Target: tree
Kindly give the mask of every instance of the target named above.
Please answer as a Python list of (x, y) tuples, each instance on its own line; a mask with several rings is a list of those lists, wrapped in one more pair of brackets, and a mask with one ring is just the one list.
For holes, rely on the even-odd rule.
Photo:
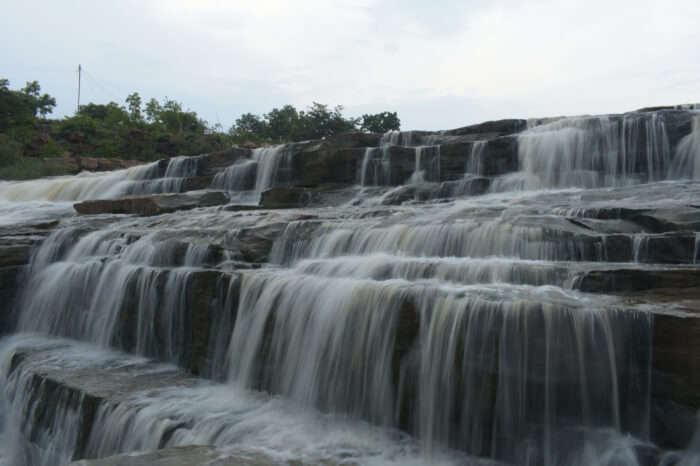
[(300, 116), (296, 108), (291, 105), (286, 105), (279, 109), (275, 108), (265, 115), (265, 119), (267, 123), (266, 133), (272, 140), (283, 141), (296, 140), (300, 136), (302, 132)]
[(14, 131), (19, 128), (24, 127), (29, 127), (35, 119), (36, 111), (34, 97), (26, 94), (20, 91), (14, 91), (9, 89), (10, 81), (4, 78), (0, 80), (0, 131), (4, 132), (11, 129)]
[(128, 106), (129, 115), (131, 120), (135, 122), (141, 122), (143, 119), (141, 111), (142, 101), (140, 96), (137, 92), (133, 92), (127, 96), (125, 100)]
[(149, 122), (153, 123), (158, 121), (159, 116), (162, 110), (159, 102), (155, 98), (151, 98), (146, 104), (145, 110), (146, 116)]
[(363, 131), (378, 133), (382, 133), (393, 130), (400, 130), (400, 120), (396, 112), (382, 112), (375, 114), (366, 114), (362, 115), (360, 129)]
[(229, 134), (240, 141), (265, 142), (284, 142), (326, 138), (343, 132), (356, 131), (362, 121), (364, 131), (376, 131), (381, 132), (400, 128), (400, 122), (396, 113), (385, 112), (375, 115), (366, 115), (361, 118), (345, 118), (342, 113), (343, 107), (339, 105), (332, 108), (325, 104), (314, 102), (306, 110), (298, 111), (293, 105), (286, 105), (280, 108), (274, 108), (269, 112), (261, 117), (250, 113), (243, 114), (229, 130)]
[(81, 106), (78, 114), (88, 116), (91, 118), (107, 123), (108, 125), (121, 124), (123, 125), (127, 123), (129, 119), (129, 115), (126, 110), (115, 102), (111, 102), (107, 104), (97, 104), (91, 103)]
[(165, 101), (160, 108), (157, 118), (166, 128), (168, 131), (180, 134), (187, 132), (203, 133), (206, 129), (206, 123), (199, 119), (196, 113), (191, 111), (183, 111), (181, 104), (166, 97)]
[(56, 99), (47, 94), (40, 94), (41, 88), (37, 80), (26, 83), (26, 86), (19, 91), (25, 95), (33, 109), (35, 115), (38, 113), (44, 118), (47, 114), (52, 113), (53, 109), (56, 105)]
[(34, 81), (27, 81), (25, 87), (21, 89), (21, 92), (25, 94), (30, 96), (39, 97), (41, 88), (38, 82), (39, 81), (34, 80)]
[(345, 119), (342, 115), (343, 107), (339, 105), (330, 110), (327, 105), (314, 102), (304, 115), (308, 124), (308, 139), (312, 139), (323, 138), (344, 132), (356, 130), (357, 121), (353, 119)]
[(267, 130), (267, 123), (258, 116), (251, 113), (245, 113), (238, 118), (235, 122), (235, 125), (231, 128), (230, 133), (233, 136), (243, 139), (252, 139), (261, 140), (266, 136)]

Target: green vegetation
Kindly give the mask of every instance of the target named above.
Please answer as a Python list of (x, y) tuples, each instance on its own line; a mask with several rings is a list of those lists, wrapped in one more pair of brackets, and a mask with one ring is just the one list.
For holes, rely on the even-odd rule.
[(344, 118), (342, 105), (332, 108), (315, 102), (305, 110), (297, 110), (294, 106), (286, 105), (261, 116), (248, 113), (241, 115), (226, 133), (219, 125), (211, 126), (193, 111), (184, 109), (181, 103), (166, 97), (162, 102), (152, 98), (145, 103), (137, 92), (127, 95), (124, 106), (114, 102), (106, 104), (89, 103), (81, 106), (75, 115), (59, 119), (47, 119), (56, 105), (56, 100), (46, 93), (42, 94), (38, 81), (27, 82), (25, 87), (12, 91), (8, 79), (0, 79), (0, 179), (22, 179), (66, 173), (73, 164), (61, 162), (72, 156), (117, 158), (150, 161), (182, 154), (197, 154), (221, 150), (234, 145), (252, 146), (324, 138), (347, 131), (383, 132), (400, 129), (400, 121), (396, 113), (386, 112), (354, 118)]
[(275, 108), (268, 113), (262, 116), (246, 113), (236, 120), (235, 125), (229, 130), (229, 134), (237, 141), (264, 142), (286, 142), (325, 138), (340, 133), (351, 131), (383, 132), (400, 129), (400, 120), (395, 112), (385, 112), (374, 115), (365, 114), (360, 118), (345, 118), (342, 114), (343, 106), (337, 106), (330, 110), (327, 105), (314, 102), (306, 111), (298, 111), (294, 106), (286, 105), (279, 109)]

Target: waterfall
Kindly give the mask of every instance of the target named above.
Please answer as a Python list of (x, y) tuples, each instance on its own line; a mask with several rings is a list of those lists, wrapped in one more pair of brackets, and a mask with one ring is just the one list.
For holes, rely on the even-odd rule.
[(363, 160), (361, 167), (361, 173), (360, 186), (375, 186), (384, 185), (389, 183), (390, 164), (389, 160), (387, 146), (377, 148), (369, 147), (365, 149)]
[(0, 200), (11, 201), (49, 200), (54, 201), (70, 201), (92, 199), (107, 199), (130, 195), (169, 192), (179, 192), (184, 179), (196, 175), (199, 161), (197, 157), (182, 157), (168, 159), (166, 165), (161, 161), (110, 172), (86, 172), (73, 176), (64, 176), (17, 182), (0, 182)]
[(639, 234), (634, 236), (633, 241), (633, 262), (639, 263), (641, 258), (643, 257), (642, 253), (648, 249), (648, 236), (643, 234)]
[[(397, 280), (378, 282), (343, 278), (329, 279), (293, 273), (281, 274), (249, 274), (242, 280), (241, 308), (231, 341), (231, 379), (246, 386), (282, 393), (301, 402), (332, 411), (347, 412), (380, 424), (403, 426), (420, 435), (429, 450), (445, 444), (458, 445), (473, 454), (515, 461), (526, 438), (548, 464), (558, 464), (556, 458), (568, 452), (556, 445), (565, 440), (565, 426), (573, 426), (572, 439), (595, 427), (608, 426), (645, 436), (650, 414), (643, 407), (650, 388), (645, 380), (650, 354), (633, 346), (626, 347), (624, 341), (650, 341), (649, 315), (604, 310), (611, 303), (591, 301), (583, 306), (578, 299), (549, 287), (537, 288), (510, 285), (469, 287), (417, 285)], [(639, 391), (620, 393), (618, 367), (633, 362)], [(414, 407), (407, 418), (406, 405)]]
[[(394, 206), (355, 202), (316, 208), (266, 209), (212, 206), (148, 217), (115, 215), (75, 216), (59, 202), (19, 203), (0, 215), (0, 297), (17, 305), (2, 307), (17, 320), (17, 334), (0, 339), (0, 464), (58, 466), (80, 458), (148, 452), (168, 447), (204, 445), (225, 457), (240, 448), (247, 459), (269, 454), (271, 463), (331, 464), (616, 465), (622, 466), (691, 464), (698, 458), (689, 421), (698, 405), (692, 339), (699, 332), (694, 310), (700, 242), (699, 184), (695, 178), (700, 116), (689, 127), (690, 115), (652, 112), (532, 121), (522, 134), (501, 136), (500, 122), (491, 122), (474, 133), (387, 132), (376, 147), (363, 147), (374, 135), (352, 136), (342, 150), (342, 183), (357, 181), (364, 186), (425, 183), (363, 192), (402, 192), (422, 201)], [(0, 199), (81, 199), (180, 189), (185, 179), (209, 173), (225, 156), (209, 159), (181, 157), (109, 173), (0, 184)], [(256, 149), (215, 175), (210, 188), (256, 195), (272, 186), (295, 185), (294, 168), (327, 162), (314, 151), (334, 147), (333, 139), (318, 145), (286, 145)], [(444, 199), (476, 179), (500, 192), (470, 198)], [(420, 189), (438, 189), (443, 199), (423, 202)], [(8, 291), (5, 276), (21, 286)], [(35, 217), (15, 212), (36, 207)]]
[(426, 181), (426, 171), (422, 167), (421, 161), (424, 147), (420, 146), (415, 148), (415, 166), (414, 171), (408, 181), (408, 184), (418, 184), (422, 183)]
[[(0, 462), (14, 466), (54, 466), (67, 464), (77, 458), (100, 458), (117, 454), (150, 451), (168, 447), (206, 445), (219, 448), (210, 460), (217, 463), (232, 453), (246, 463), (261, 457), (262, 464), (286, 464), (294, 460), (307, 464), (341, 464), (349, 457), (362, 464), (402, 465), (423, 463), (417, 445), (407, 435), (307, 409), (281, 399), (227, 385), (206, 384), (187, 377), (170, 365), (155, 364), (142, 358), (97, 349), (89, 345), (63, 340), (50, 340), (32, 335), (19, 335), (0, 343), (0, 382), (4, 388), (0, 395), (0, 402), (9, 403), (7, 423), (12, 429), (2, 443), (10, 448), (0, 454)], [(82, 396), (68, 386), (55, 383), (63, 374), (79, 374), (79, 378), (90, 380), (98, 395)], [(452, 466), (466, 463), (464, 456), (453, 454), (435, 458), (437, 464)], [(29, 346), (39, 353), (28, 358), (16, 358), (17, 354)], [(33, 375), (39, 372), (50, 375), (52, 383), (42, 383)], [(97, 374), (109, 372), (110, 380), (100, 380)], [(110, 390), (118, 390), (116, 396), (109, 398)], [(99, 397), (106, 394), (107, 401), (99, 403)], [(147, 382), (139, 386), (138, 380)]]
[(672, 166), (670, 166), (668, 179), (700, 179), (700, 115), (694, 118), (692, 124), (692, 131), (682, 139), (678, 145)]
[(194, 309), (198, 293), (205, 293), (210, 278), (201, 267), (226, 258), (217, 256), (207, 245), (200, 245), (152, 235), (136, 238), (110, 229), (100, 230), (86, 234), (78, 229), (64, 229), (50, 236), (34, 254), (24, 295), (20, 299), (21, 315), (19, 323), (19, 330), (36, 331), (93, 342), (105, 346), (114, 346), (181, 364), (189, 354)]
[(215, 175), (212, 184), (213, 188), (231, 191), (240, 191), (253, 190), (258, 193), (277, 185), (287, 183), (291, 178), (291, 148), (285, 144), (276, 146), (252, 149), (251, 159), (237, 162)]
[(465, 169), (465, 173), (469, 173), (477, 175), (483, 175), (483, 159), (488, 142), (489, 141), (484, 140), (482, 141), (476, 141), (471, 145), (470, 152)]
[[(440, 181), (440, 145), (422, 145), (417, 133), (410, 131), (405, 132), (397, 131), (389, 131), (380, 138), (379, 147), (366, 147), (360, 169), (360, 186), (379, 186), (392, 184), (392, 160), (391, 147), (396, 146), (413, 148), (415, 156), (414, 169), (406, 184), (417, 184), (429, 181)], [(427, 142), (431, 142), (429, 137)]]
[(513, 224), (506, 219), (480, 221), (463, 221), (451, 223), (428, 225), (399, 224), (386, 227), (368, 228), (367, 224), (349, 225), (318, 230), (310, 239), (305, 230), (296, 231), (296, 224), (290, 224), (273, 250), (272, 261), (283, 264), (292, 263), (302, 258), (325, 258), (343, 255), (364, 255), (383, 252), (404, 255), (446, 257), (482, 257), (499, 256), (538, 260), (602, 260), (601, 239), (587, 236), (576, 236), (543, 227)]
[(468, 285), (487, 283), (511, 283), (538, 286), (552, 284), (563, 287), (572, 284), (574, 272), (570, 267), (563, 267), (555, 262), (539, 261), (493, 257), (486, 258), (428, 257), (399, 257), (384, 253), (379, 253), (366, 256), (343, 256), (324, 259), (305, 259), (296, 264), (295, 269), (304, 274), (326, 277), (347, 277), (380, 281), (399, 279), (411, 281), (437, 280)]
[(464, 175), (452, 188), (451, 195), (457, 197), (467, 194), (471, 194), (472, 184), (477, 180), (479, 175), (483, 175), (484, 169), (484, 158), (488, 155), (486, 151), (488, 141), (483, 140), (479, 141), (474, 141), (470, 146), (469, 155), (467, 158)]
[(256, 191), (262, 191), (271, 187), (280, 181), (281, 170), (288, 170), (289, 168), (284, 166), (289, 164), (290, 160), (284, 146), (276, 146), (274, 147), (253, 149), (253, 159), (257, 161), (258, 167), (255, 186)]
[(247, 160), (229, 166), (215, 175), (212, 184), (212, 188), (218, 189), (222, 189), (230, 191), (244, 191), (254, 189), (257, 169), (258, 165), (256, 160)]
[(413, 131), (406, 131), (390, 130), (382, 135), (380, 142), (380, 147), (389, 146), (410, 146), (414, 145), (417, 138), (417, 134)]
[(620, 185), (664, 179), (671, 160), (671, 150), (663, 114), (655, 112), (650, 114), (627, 114), (621, 117), (612, 116), (567, 118), (532, 127), (518, 136), (518, 154), (522, 176), (512, 178), (511, 185), (500, 186), (499, 190), (518, 189), (533, 189), (567, 187), (581, 187), (588, 188)]
[(440, 168), (439, 164), (440, 160), (440, 146), (417, 146), (415, 149), (415, 167), (413, 173), (408, 181), (408, 184), (419, 184), (428, 181), (439, 181)]

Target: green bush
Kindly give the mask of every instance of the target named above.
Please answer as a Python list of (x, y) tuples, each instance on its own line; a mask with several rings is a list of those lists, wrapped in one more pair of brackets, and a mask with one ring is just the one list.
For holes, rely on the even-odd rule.
[(18, 142), (11, 139), (7, 136), (3, 134), (0, 134), (0, 167), (6, 167), (14, 164), (21, 158), (22, 152), (22, 145)]
[(76, 133), (81, 133), (86, 136), (94, 136), (97, 132), (98, 124), (92, 117), (85, 115), (78, 115), (66, 118), (57, 125), (56, 132), (61, 137), (67, 139)]
[(7, 180), (24, 180), (58, 175), (67, 174), (65, 167), (54, 161), (50, 160), (44, 160), (39, 158), (19, 157), (12, 164), (0, 167), (0, 179)]
[(60, 144), (52, 138), (50, 136), (47, 142), (41, 146), (40, 151), (40, 157), (57, 157), (61, 155), (64, 151)]

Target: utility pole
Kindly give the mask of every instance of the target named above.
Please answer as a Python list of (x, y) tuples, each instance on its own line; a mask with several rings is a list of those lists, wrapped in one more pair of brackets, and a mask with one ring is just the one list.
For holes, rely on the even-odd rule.
[(81, 73), (82, 69), (80, 64), (79, 63), (78, 70), (78, 85), (77, 104), (77, 109), (76, 113), (79, 112), (80, 108), (80, 103), (81, 83)]

